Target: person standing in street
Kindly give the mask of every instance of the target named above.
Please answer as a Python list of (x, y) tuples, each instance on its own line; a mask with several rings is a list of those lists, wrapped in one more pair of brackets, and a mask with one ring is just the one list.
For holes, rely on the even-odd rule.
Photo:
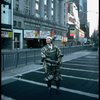
[(46, 44), (41, 50), (41, 61), (43, 62), (43, 66), (45, 71), (45, 80), (47, 84), (49, 92), (50, 90), (51, 92), (51, 86), (52, 82), (55, 82), (55, 84), (58, 92), (60, 85), (60, 83), (62, 79), (60, 71), (60, 67), (62, 62), (61, 63), (63, 55), (64, 54), (62, 54), (60, 49), (53, 43), (54, 39), (50, 36), (47, 36), (46, 39), (47, 46)]

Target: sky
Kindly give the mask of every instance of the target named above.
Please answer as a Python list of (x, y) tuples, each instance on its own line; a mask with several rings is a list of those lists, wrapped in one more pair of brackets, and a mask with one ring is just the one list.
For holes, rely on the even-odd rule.
[(87, 0), (87, 11), (88, 11), (87, 15), (88, 13), (87, 18), (89, 19), (87, 19), (90, 24), (90, 29), (89, 33), (91, 33), (89, 35), (91, 36), (94, 30), (97, 29), (98, 25), (98, 20), (99, 16), (98, 18), (99, 14), (99, 0)]

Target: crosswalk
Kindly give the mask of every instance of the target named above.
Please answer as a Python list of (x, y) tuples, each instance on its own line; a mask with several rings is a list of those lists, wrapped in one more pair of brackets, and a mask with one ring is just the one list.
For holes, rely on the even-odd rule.
[[(75, 59), (74, 59), (70, 61), (64, 62), (61, 67), (61, 74), (63, 79), (61, 83), (61, 88), (60, 86), (61, 95), (60, 93), (58, 97), (58, 94), (54, 96), (55, 92), (54, 91), (56, 88), (54, 82), (52, 85), (52, 89), (53, 89), (51, 97), (49, 99), (46, 89), (48, 88), (46, 88), (47, 86), (44, 80), (44, 71), (43, 67), (42, 67), (38, 69), (27, 73), (23, 73), (20, 75), (18, 75), (11, 78), (15, 80), (14, 82), (13, 82), (2, 86), (2, 92), (3, 94), (11, 97), (17, 100), (22, 100), (23, 97), (25, 99), (23, 100), (27, 100), (28, 97), (28, 100), (37, 100), (44, 99), (48, 98), (48, 100), (50, 100), (52, 96), (52, 100), (55, 100), (55, 98), (59, 100), (75, 100), (73, 99), (80, 100), (99, 100), (99, 68), (97, 55), (95, 55), (89, 54), (89, 55)], [(20, 91), (25, 93), (25, 98), (23, 95), (19, 94)], [(32, 95), (30, 95), (30, 89), (33, 95), (34, 94), (34, 96)], [(5, 91), (12, 91), (11, 94)], [(42, 95), (37, 94), (35, 93), (39, 93)], [(17, 86), (16, 88), (13, 86)], [(16, 93), (12, 92), (15, 91)], [(37, 96), (39, 95), (40, 97)], [(44, 98), (43, 96), (44, 94)]]

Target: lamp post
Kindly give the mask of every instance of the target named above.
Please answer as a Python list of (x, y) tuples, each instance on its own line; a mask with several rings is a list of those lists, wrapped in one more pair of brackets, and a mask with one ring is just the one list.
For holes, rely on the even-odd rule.
[(13, 0), (11, 0), (11, 21), (12, 29), (11, 27), (12, 33), (12, 49), (14, 49), (14, 39), (13, 26)]

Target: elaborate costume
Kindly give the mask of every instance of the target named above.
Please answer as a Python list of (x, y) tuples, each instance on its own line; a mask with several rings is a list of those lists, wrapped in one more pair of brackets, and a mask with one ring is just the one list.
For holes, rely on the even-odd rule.
[(46, 81), (49, 88), (51, 87), (51, 82), (54, 80), (56, 83), (57, 88), (59, 88), (60, 84), (60, 80), (63, 78), (61, 78), (60, 69), (62, 56), (63, 56), (60, 49), (55, 45), (51, 43), (49, 44), (48, 44), (41, 49), (41, 54), (44, 70), (45, 68), (45, 81)]

